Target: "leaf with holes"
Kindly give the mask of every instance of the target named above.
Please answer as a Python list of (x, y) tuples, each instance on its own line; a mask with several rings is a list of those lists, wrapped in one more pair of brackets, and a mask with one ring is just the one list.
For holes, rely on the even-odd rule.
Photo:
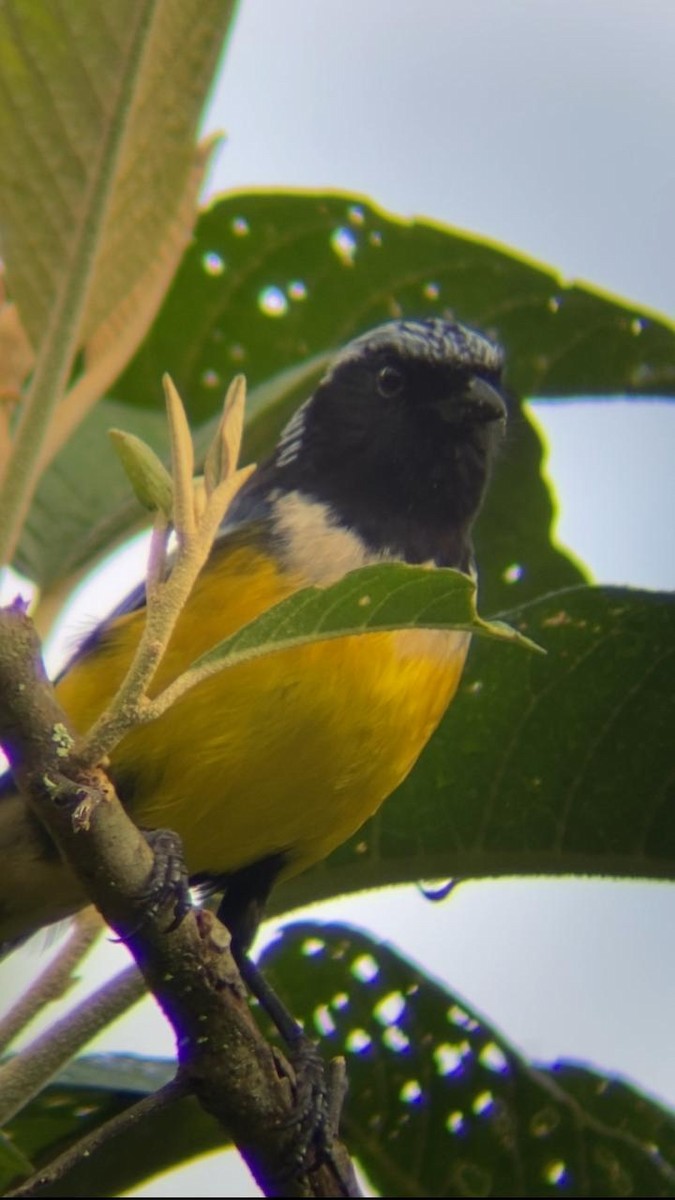
[(329, 896), (390, 883), (439, 878), (520, 875), (589, 874), (671, 879), (675, 877), (675, 813), (672, 750), (675, 704), (672, 680), (675, 639), (675, 603), (671, 595), (612, 588), (580, 588), (553, 595), (504, 615), (510, 624), (548, 651), (546, 655), (524, 654), (515, 646), (490, 647), (474, 638), (464, 679), (445, 718), (413, 772), (366, 826), (317, 869), (283, 884), (271, 898), (276, 913)]
[(578, 1069), (560, 1063), (548, 1068), (531, 1065), (485, 1019), (390, 948), (347, 926), (306, 922), (292, 926), (263, 954), (262, 968), (327, 1055), (346, 1055), (349, 1081), (342, 1128), (348, 1143), (382, 1196), (540, 1196), (675, 1195), (675, 1117), (625, 1083), (585, 1071), (582, 1087)]
[(118, 396), (129, 403), (146, 404), (157, 379), (168, 369), (182, 394), (191, 396), (193, 420), (211, 416), (214, 390), (237, 371), (244, 370), (253, 386), (305, 358), (338, 348), (363, 330), (398, 316), (450, 315), (495, 335), (507, 347), (508, 383), (520, 396), (675, 395), (675, 330), (667, 321), (625, 302), (561, 279), (554, 271), (487, 241), (430, 221), (401, 219), (358, 196), (336, 193), (267, 192), (234, 193), (216, 201), (200, 218), (195, 237), (149, 338), (119, 383)]

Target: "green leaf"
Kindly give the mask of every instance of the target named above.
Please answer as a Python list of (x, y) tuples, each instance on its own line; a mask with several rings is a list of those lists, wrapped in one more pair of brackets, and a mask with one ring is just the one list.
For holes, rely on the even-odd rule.
[[(40, 1169), (79, 1140), (168, 1081), (175, 1073), (175, 1062), (127, 1055), (92, 1055), (75, 1061), (7, 1126), (8, 1143), (0, 1146), (0, 1189), (3, 1193), (11, 1185), (17, 1186), (33, 1170)], [(218, 1123), (204, 1112), (193, 1097), (187, 1097), (153, 1114), (124, 1132), (123, 1143), (115, 1139), (78, 1161), (59, 1182), (40, 1192), (45, 1195), (87, 1197), (119, 1195), (154, 1175), (214, 1149), (227, 1147), (229, 1141)], [(18, 1160), (23, 1155), (23, 1169)]]
[(489, 1022), (390, 948), (349, 927), (334, 924), (304, 923), (288, 927), (260, 960), (265, 973), (328, 1056), (346, 1055), (349, 1084), (343, 1118), (345, 1140), (383, 1196), (542, 1196), (675, 1195), (675, 1117), (622, 1081), (564, 1064), (545, 1067), (530, 1064)]
[(672, 770), (672, 730), (675, 725), (675, 700), (672, 683), (675, 648), (675, 601), (671, 595), (612, 588), (580, 588), (549, 596), (505, 615), (513, 626), (548, 651), (546, 656), (523, 654), (518, 647), (493, 648), (475, 638), (465, 676), (445, 718), (411, 775), (366, 825), (319, 868), (286, 883), (273, 894), (271, 907), (278, 912), (319, 899), (388, 883), (433, 879), (539, 874), (577, 874), (675, 878), (675, 799)]
[(340, 581), (325, 588), (309, 587), (296, 592), (224, 640), (193, 663), (190, 670), (230, 666), (277, 651), (306, 644), (321, 639), (343, 637), (351, 634), (409, 629), (462, 630), (500, 641), (515, 642), (530, 649), (539, 649), (533, 643), (503, 622), (486, 622), (477, 615), (475, 604), (475, 584), (468, 576), (450, 569), (429, 569), (396, 563), (366, 567), (350, 572)]
[(107, 438), (110, 427), (119, 426), (148, 442), (158, 454), (168, 459), (168, 432), (164, 412), (129, 408), (112, 401), (103, 401), (88, 415), (42, 477), (27, 519), (15, 561), (19, 570), (46, 589), (91, 564), (123, 538), (138, 530), (147, 515), (132, 493), (128, 480)]
[(576, 396), (594, 394), (675, 394), (675, 329), (664, 320), (594, 290), (564, 281), (553, 271), (489, 242), (428, 221), (399, 219), (361, 197), (335, 193), (286, 193), (271, 191), (233, 194), (215, 202), (203, 216), (152, 333), (121, 380), (116, 395), (130, 404), (145, 403), (162, 371), (169, 370), (181, 394), (191, 397), (193, 419), (200, 420), (213, 413), (213, 391), (242, 369), (252, 386), (301, 360), (337, 348), (367, 328), (397, 316), (450, 314), (497, 336), (508, 350), (508, 383), (520, 396)]
[(83, 340), (123, 301), (147, 271), (149, 257), (167, 240), (170, 227), (178, 218), (183, 194), (195, 160), (194, 136), (199, 115), (234, 7), (232, 0), (188, 0), (177, 6), (152, 0), (118, 0), (112, 5), (95, 0), (64, 0), (59, 6), (25, 0), (7, 0), (0, 9), (0, 74), (9, 103), (0, 104), (0, 189), (3, 199), (2, 250), (10, 290), (34, 347), (40, 346), (65, 279), (97, 257), (88, 297)]

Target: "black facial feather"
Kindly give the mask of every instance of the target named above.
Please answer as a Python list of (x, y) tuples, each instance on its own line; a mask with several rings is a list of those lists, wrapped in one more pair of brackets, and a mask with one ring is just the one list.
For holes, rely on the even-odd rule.
[(480, 334), (457, 324), (438, 320), (391, 322), (357, 339), (338, 354), (311, 397), (286, 428), (271, 459), (258, 470), (241, 494), (241, 502), (249, 512), (274, 489), (281, 493), (295, 492), (325, 505), (335, 521), (358, 534), (371, 552), (388, 551), (410, 562), (433, 561), (467, 568), (470, 560), (470, 530), (481, 504), (492, 462), (503, 433), (506, 411), (500, 388), (502, 350)]

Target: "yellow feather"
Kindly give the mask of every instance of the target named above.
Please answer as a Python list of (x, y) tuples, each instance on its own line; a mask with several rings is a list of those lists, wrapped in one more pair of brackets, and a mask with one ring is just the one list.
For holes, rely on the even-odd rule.
[[(439, 721), (457, 688), (469, 641), (465, 633), (404, 633), (359, 635), (281, 652), (218, 673), (195, 688), (158, 720), (129, 734), (110, 757), (123, 787), (133, 780), (129, 807), (139, 825), (174, 828), (182, 838), (190, 873), (233, 871), (279, 851), (289, 855), (282, 877), (294, 874), (324, 857), (356, 830), (407, 775)], [(176, 677), (202, 653), (305, 582), (299, 577), (283, 573), (250, 534), (230, 536), (215, 550), (180, 619), (156, 681), (158, 689)], [(143, 623), (142, 611), (119, 618), (103, 635), (101, 641), (79, 658), (58, 686), (59, 697), (77, 728), (84, 731), (103, 708), (125, 673)]]

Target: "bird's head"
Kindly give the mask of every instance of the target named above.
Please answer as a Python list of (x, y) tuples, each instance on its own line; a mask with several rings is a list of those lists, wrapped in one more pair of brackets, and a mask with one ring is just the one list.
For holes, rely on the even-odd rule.
[(359, 337), (337, 353), (308, 401), (301, 407), (284, 430), (269, 462), (263, 465), (255, 489), (324, 506), (333, 522), (354, 532), (373, 555), (384, 552), (411, 562), (436, 561), (466, 568), (470, 552), (470, 530), (481, 503), (495, 454), (505, 430), (506, 408), (501, 389), (502, 349), (478, 332), (453, 322), (436, 319), (391, 321)]

